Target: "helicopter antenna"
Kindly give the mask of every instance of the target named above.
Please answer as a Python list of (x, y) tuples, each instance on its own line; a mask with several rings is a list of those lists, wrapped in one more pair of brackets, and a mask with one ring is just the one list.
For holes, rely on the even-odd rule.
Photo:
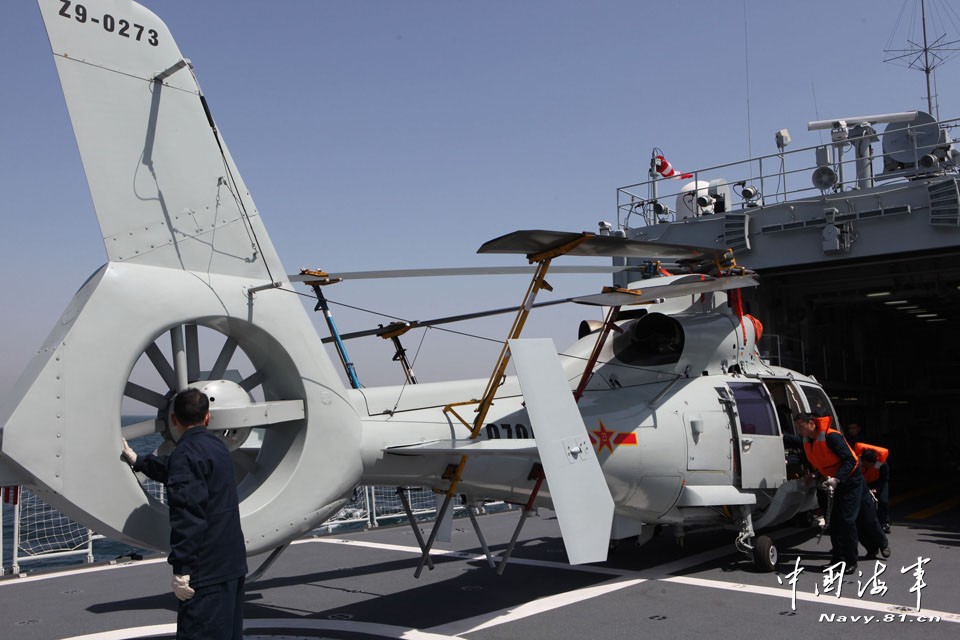
[[(910, 0), (906, 0), (899, 15), (884, 52), (887, 56), (884, 61), (923, 71), (926, 78), (928, 112), (939, 120), (939, 103), (934, 101), (937, 97), (931, 87), (931, 74), (936, 68), (960, 52), (960, 40), (945, 41), (947, 34), (945, 29), (947, 20), (952, 25), (954, 32), (959, 30), (960, 16), (945, 2), (941, 4), (934, 0), (930, 0), (933, 11), (930, 17), (931, 27), (936, 31), (944, 30), (941, 34), (931, 41), (928, 37), (928, 29), (927, 0), (920, 0), (920, 25), (916, 19), (916, 0), (912, 0), (915, 4), (907, 36), (908, 48), (895, 49), (890, 47), (899, 30), (907, 5)], [(922, 36), (922, 46), (919, 40), (918, 35)], [(920, 34), (916, 33), (919, 25)]]

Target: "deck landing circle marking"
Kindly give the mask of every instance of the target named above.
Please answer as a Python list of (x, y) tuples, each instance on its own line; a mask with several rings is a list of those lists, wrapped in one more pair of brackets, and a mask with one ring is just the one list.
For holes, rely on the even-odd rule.
[[(317, 633), (297, 634), (292, 630), (301, 630), (309, 632), (336, 631), (360, 634), (365, 638), (375, 639), (380, 638), (403, 640), (463, 640), (455, 636), (428, 632), (399, 626), (385, 624), (339, 620), (304, 618), (291, 619), (285, 618), (259, 619), (244, 620), (244, 631), (261, 630), (276, 630), (276, 632), (268, 631), (256, 631), (251, 634), (245, 633), (244, 638), (248, 640), (316, 640), (323, 637)], [(176, 631), (176, 623), (158, 625), (142, 626), (71, 637), (63, 640), (133, 640), (143, 638), (174, 638)]]

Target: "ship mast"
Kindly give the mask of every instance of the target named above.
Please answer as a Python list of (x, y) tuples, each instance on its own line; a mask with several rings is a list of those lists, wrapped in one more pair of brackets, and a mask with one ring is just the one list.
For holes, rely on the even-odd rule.
[[(927, 94), (928, 112), (939, 120), (939, 104), (935, 100), (934, 88), (931, 83), (931, 73), (940, 65), (960, 50), (957, 46), (960, 40), (944, 41), (947, 35), (945, 31), (931, 42), (928, 38), (928, 30), (926, 6), (926, 0), (920, 0), (922, 40), (922, 46), (918, 43), (911, 39), (913, 33), (908, 33), (907, 40), (909, 47), (902, 49), (885, 48), (884, 53), (889, 56), (883, 62), (899, 63), (913, 69), (921, 70), (925, 73)], [(902, 10), (893, 32), (896, 32), (903, 14)], [(944, 9), (945, 13), (954, 11), (948, 5)], [(888, 46), (893, 40), (896, 34), (892, 33)]]
[[(932, 69), (929, 62), (929, 54), (930, 50), (927, 35), (927, 29), (925, 5), (925, 0), (921, 0), (921, 10), (922, 20), (924, 64), (923, 70), (925, 74), (927, 91), (928, 113), (932, 114), (934, 113), (932, 101), (931, 81), (930, 83)], [(936, 117), (939, 121), (939, 110), (937, 109)]]

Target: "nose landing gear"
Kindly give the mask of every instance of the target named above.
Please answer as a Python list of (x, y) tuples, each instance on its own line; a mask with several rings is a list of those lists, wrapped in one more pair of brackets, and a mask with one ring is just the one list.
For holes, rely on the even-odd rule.
[(771, 537), (764, 535), (756, 536), (752, 523), (752, 516), (746, 508), (740, 507), (738, 511), (738, 520), (740, 531), (735, 542), (736, 548), (750, 558), (757, 569), (763, 572), (775, 572), (778, 558), (778, 552)]

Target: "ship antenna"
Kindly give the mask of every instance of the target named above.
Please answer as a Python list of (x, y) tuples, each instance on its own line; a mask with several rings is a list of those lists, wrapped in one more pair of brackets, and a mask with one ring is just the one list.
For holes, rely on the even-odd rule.
[[(915, 33), (917, 28), (915, 5), (910, 31), (907, 35), (908, 48), (898, 49), (890, 48), (900, 26), (908, 0), (906, 0), (900, 12), (884, 53), (888, 56), (884, 61), (903, 65), (909, 68), (923, 71), (926, 78), (928, 112), (940, 120), (938, 97), (934, 90), (936, 86), (935, 73), (933, 77), (933, 88), (931, 84), (931, 72), (958, 53), (960, 40), (945, 41), (946, 31), (930, 42), (928, 35), (928, 24), (926, 8), (927, 0), (920, 0), (922, 47), (916, 40)], [(945, 29), (943, 14), (950, 22), (955, 32), (958, 30), (958, 16), (948, 3), (943, 3), (942, 7), (937, 4), (937, 0), (930, 0), (933, 10), (932, 21), (935, 30)]]
[[(815, 87), (815, 83), (811, 80), (811, 87), (813, 95), (813, 99), (815, 111), (815, 113), (817, 120), (821, 119), (820, 117), (818, 103), (816, 95)], [(821, 129), (818, 129), (818, 132), (821, 144), (823, 143), (823, 133)]]
[[(747, 120), (748, 146), (748, 156), (752, 161), (752, 143), (751, 120), (750, 106), (749, 71), (748, 31), (747, 19), (746, 0), (743, 0), (744, 29), (745, 53), (746, 112)], [(752, 162), (750, 162), (751, 179), (754, 177), (752, 171), (753, 167)]]

